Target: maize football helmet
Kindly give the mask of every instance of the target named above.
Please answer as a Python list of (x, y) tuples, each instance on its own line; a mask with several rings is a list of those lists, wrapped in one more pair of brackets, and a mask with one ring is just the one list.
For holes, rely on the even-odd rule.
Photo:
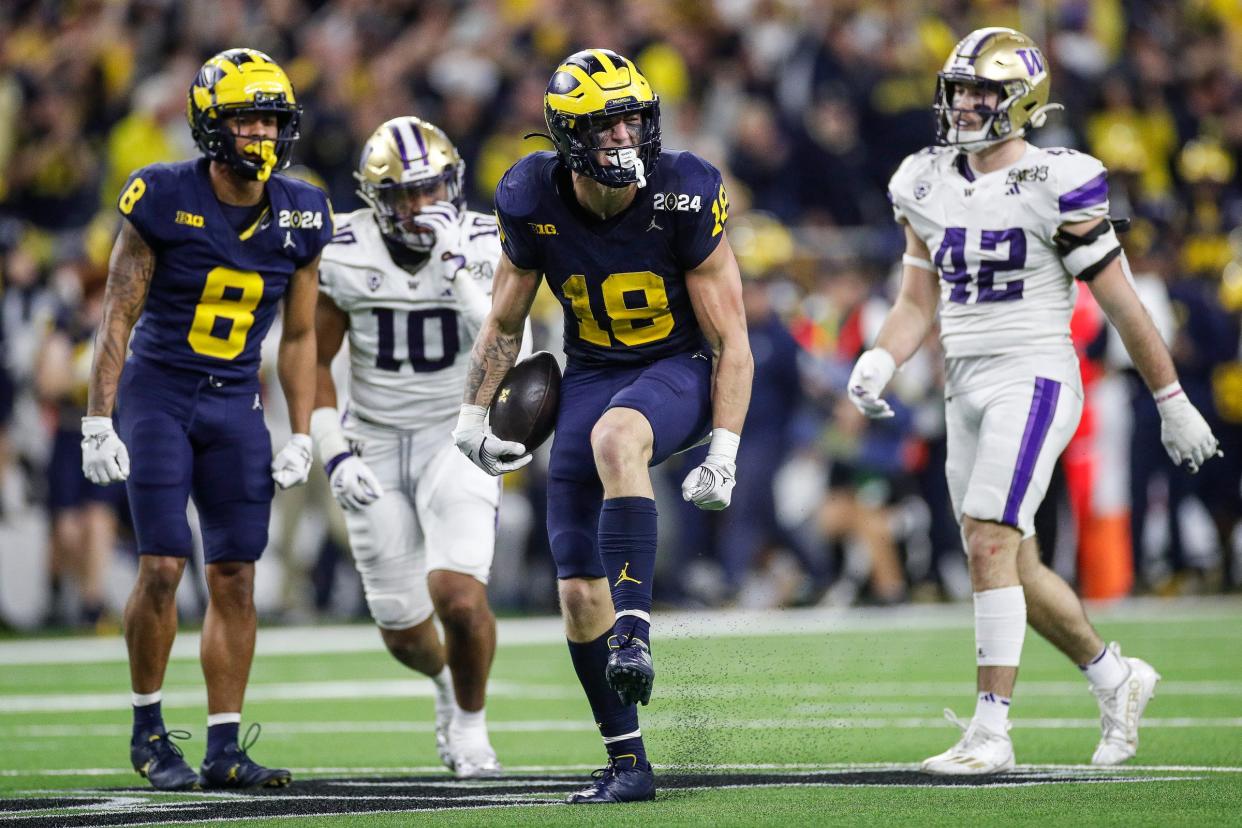
[(429, 253), (435, 242), (435, 230), (416, 222), (418, 210), (413, 199), (420, 194), (438, 190), (442, 183), (445, 192), (436, 199), (452, 202), (460, 212), (465, 206), (464, 183), (465, 165), (456, 147), (439, 127), (413, 116), (401, 116), (382, 123), (368, 139), (363, 149), (358, 170), (354, 174), (359, 184), (358, 194), (373, 209), (382, 234), (391, 241), (418, 252)]
[[(250, 48), (235, 48), (218, 53), (203, 64), (190, 87), (187, 98), (187, 116), (193, 137), (201, 152), (211, 160), (224, 163), (242, 177), (266, 181), (274, 171), (284, 169), (289, 163), (293, 145), (300, 138), (299, 127), (302, 108), (297, 102), (292, 85), (284, 71), (267, 54)], [(234, 133), (224, 124), (225, 118), (242, 113), (275, 113), (278, 125), (278, 136), (273, 140), (257, 141), (247, 146), (244, 152), (238, 150)]]
[[(609, 187), (624, 187), (634, 183), (645, 186), (645, 175), (654, 169), (660, 153), (660, 126), (659, 99), (632, 61), (606, 49), (587, 49), (571, 55), (558, 66), (549, 83), (544, 97), (546, 122), (560, 159), (572, 170)], [(641, 120), (635, 141), (629, 145), (599, 149), (598, 132), (607, 120), (639, 112)], [(597, 156), (604, 152), (611, 163), (602, 163)]]
[[(1049, 104), (1050, 80), (1046, 59), (1033, 40), (1016, 30), (1000, 27), (990, 27), (973, 31), (957, 44), (938, 76), (934, 108), (937, 136), (940, 143), (958, 147), (968, 152), (976, 152), (1007, 139), (1025, 135), (1029, 127), (1042, 127), (1049, 111), (1062, 108), (1059, 104)], [(957, 86), (972, 85), (996, 93), (997, 103), (994, 108), (977, 107), (967, 110), (955, 106), (954, 98)], [(982, 125), (976, 129), (966, 129), (958, 125), (958, 112), (969, 111), (982, 117)]]

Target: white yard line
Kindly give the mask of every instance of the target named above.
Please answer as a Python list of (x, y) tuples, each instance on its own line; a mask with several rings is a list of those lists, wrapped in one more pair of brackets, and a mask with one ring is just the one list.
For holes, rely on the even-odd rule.
[[(746, 719), (686, 717), (671, 713), (653, 713), (644, 717), (644, 724), (668, 731), (683, 729), (708, 730), (781, 730), (790, 731), (875, 729), (885, 730), (946, 729), (943, 717), (914, 716), (900, 717), (805, 717)], [(269, 739), (280, 739), (292, 736), (334, 734), (431, 734), (435, 729), (432, 721), (369, 721), (293, 722), (267, 721), (263, 735)], [(27, 739), (123, 738), (131, 735), (129, 725), (111, 725), (19, 725), (0, 729), (0, 736)], [(555, 719), (557, 720), (489, 721), (489, 731), (497, 733), (595, 732), (594, 724), (584, 720)], [(1143, 717), (1143, 729), (1181, 729), (1196, 728), (1229, 729), (1242, 728), (1242, 717)], [(1073, 729), (1098, 730), (1099, 718), (1061, 717), (1033, 717), (1013, 719), (1015, 729)]]
[[(771, 771), (806, 775), (834, 771), (910, 771), (919, 769), (919, 763), (864, 762), (860, 763), (711, 763), (661, 764), (658, 769), (665, 772)], [(1148, 773), (1189, 773), (1242, 774), (1241, 766), (1153, 765), (1098, 766), (1087, 764), (1018, 764), (1017, 771), (1046, 771), (1087, 772), (1104, 775), (1126, 775), (1137, 772)], [(444, 784), (452, 781), (444, 767), (439, 765), (421, 766), (316, 766), (291, 768), (292, 773), (304, 776), (320, 776), (372, 774), (383, 775), (404, 774), (409, 775), (444, 774)], [(133, 775), (131, 768), (85, 768), (73, 769), (54, 768), (44, 769), (0, 770), (0, 777), (47, 777)], [(593, 764), (506, 765), (507, 774), (575, 774), (595, 769)], [(153, 796), (207, 796), (203, 793), (160, 792), (152, 790), (148, 793)], [(55, 789), (60, 793), (73, 793), (71, 789)], [(231, 793), (218, 796), (237, 796)]]
[[(656, 613), (656, 625), (662, 638), (814, 634), (911, 630), (919, 632), (973, 628), (973, 617), (969, 604), (910, 605), (892, 608), (802, 609), (758, 611), (719, 611)], [(376, 651), (384, 649), (373, 626), (361, 624), (344, 626), (280, 627), (260, 628), (256, 650), (259, 656)], [(1242, 617), (1242, 600), (1231, 597), (1176, 599), (1141, 598), (1090, 607), (1093, 621), (1159, 621), (1165, 622), (1226, 620), (1235, 623)], [(0, 642), (0, 665), (86, 663), (126, 661), (125, 645), (120, 637), (79, 637)], [(502, 619), (497, 626), (500, 647), (535, 644), (564, 644), (563, 624), (557, 617)], [(195, 633), (179, 634), (173, 649), (173, 658), (198, 658), (199, 636)], [(1219, 630), (1208, 623), (1204, 629)]]
[[(839, 706), (861, 709), (857, 703), (877, 697), (936, 700), (942, 702), (974, 693), (971, 682), (839, 682), (826, 678), (818, 682), (775, 683), (760, 685), (729, 684), (693, 686), (672, 682), (662, 685), (661, 694), (688, 702), (744, 698), (760, 689), (769, 698), (825, 700)], [(429, 699), (434, 695), (431, 681), (420, 679), (374, 679), (374, 680), (253, 683), (247, 688), (247, 702), (299, 702), (333, 700), (402, 699)], [(19, 694), (0, 695), (0, 715), (42, 712), (66, 713), (129, 709), (131, 701), (128, 691), (100, 693)], [(582, 691), (570, 685), (496, 681), (489, 682), (488, 694), (497, 698), (518, 698), (537, 703), (579, 699)], [(1242, 681), (1175, 681), (1163, 681), (1158, 688), (1159, 695), (1242, 697)], [(1020, 686), (1023, 697), (1084, 697), (1088, 691), (1085, 680), (1070, 681), (1022, 681)], [(201, 708), (206, 702), (205, 690), (201, 685), (192, 687), (166, 687), (163, 691), (163, 709)], [(832, 712), (827, 709), (807, 710), (801, 712)]]

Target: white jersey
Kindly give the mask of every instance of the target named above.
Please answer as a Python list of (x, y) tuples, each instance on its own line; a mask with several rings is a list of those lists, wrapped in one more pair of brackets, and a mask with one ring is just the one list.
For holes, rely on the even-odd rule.
[(930, 250), (941, 284), (940, 320), (942, 344), (949, 363), (949, 388), (969, 382), (966, 375), (979, 376), (973, 365), (993, 362), (978, 357), (1019, 356), (1042, 361), (1056, 380), (1073, 381), (1077, 371), (1070, 336), (1070, 319), (1078, 291), (1073, 278), (1063, 265), (1053, 238), (1060, 226), (1109, 215), (1107, 176), (1104, 166), (1090, 155), (1063, 148), (1038, 148), (1027, 144), (1025, 154), (1012, 165), (986, 174), (974, 173), (958, 149), (932, 146), (906, 158), (892, 178), (889, 193), (897, 221), (907, 223)]
[[(323, 252), (320, 264), (320, 290), (349, 316), (350, 380), (350, 412), (367, 422), (404, 431), (451, 423), (459, 412), (474, 334), (457, 291), (430, 262), (412, 273), (397, 265), (389, 253), (370, 207), (335, 217), (336, 234)], [(459, 251), (465, 256), (470, 278), (490, 298), (492, 278), (501, 250), (495, 218), (468, 210), (462, 218)]]

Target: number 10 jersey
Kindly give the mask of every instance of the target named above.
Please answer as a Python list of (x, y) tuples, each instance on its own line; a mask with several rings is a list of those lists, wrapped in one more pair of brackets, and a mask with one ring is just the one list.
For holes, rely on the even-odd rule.
[[(350, 380), (349, 411), (369, 423), (402, 430), (415, 430), (451, 422), (459, 411), (475, 331), (468, 327), (453, 286), (444, 277), (445, 264), (429, 261), (411, 273), (394, 263), (370, 207), (337, 217), (337, 233), (324, 252), (320, 267), (320, 291), (349, 316)], [(489, 297), (494, 270), (500, 254), (499, 236), (494, 217), (467, 210), (461, 218), (459, 240), (452, 247), (465, 258), (465, 272), (457, 273), (456, 279), (471, 279)]]
[(966, 155), (948, 147), (930, 147), (906, 158), (890, 181), (889, 196), (897, 221), (907, 223), (927, 246), (941, 281), (940, 317), (941, 339), (948, 360), (1015, 355), (1056, 355), (1060, 365), (1073, 355), (1069, 324), (1076, 297), (1076, 286), (1052, 240), (1060, 226), (1109, 215), (1107, 174), (1101, 162), (1089, 155), (1063, 148), (1038, 148), (1028, 144), (1025, 154), (1012, 165), (986, 174), (975, 173), (968, 165)]

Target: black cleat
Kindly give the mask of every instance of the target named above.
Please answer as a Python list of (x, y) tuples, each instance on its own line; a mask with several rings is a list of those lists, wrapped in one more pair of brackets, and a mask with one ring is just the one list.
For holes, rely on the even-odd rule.
[(646, 706), (650, 700), (655, 672), (648, 645), (640, 639), (627, 636), (611, 636), (608, 643), (612, 650), (607, 663), (605, 673), (606, 682), (619, 696), (622, 703), (628, 705), (640, 703)]
[(646, 801), (654, 801), (656, 792), (655, 777), (651, 766), (648, 762), (644, 767), (619, 768), (615, 760), (610, 758), (607, 766), (591, 773), (595, 782), (587, 788), (572, 794), (566, 800), (566, 804), (601, 804)]
[(266, 787), (284, 787), (292, 781), (291, 770), (264, 767), (250, 759), (246, 752), (257, 740), (261, 727), (254, 722), (248, 729), (241, 745), (228, 748), (213, 760), (204, 762), (201, 768), (201, 785), (204, 789), (217, 788), (231, 788), (236, 789)]
[(167, 731), (162, 727), (154, 730), (143, 731), (131, 741), (130, 754), (133, 767), (143, 777), (149, 780), (157, 790), (195, 790), (200, 787), (198, 776), (184, 759), (182, 751), (171, 739), (190, 739), (190, 733), (181, 730)]

